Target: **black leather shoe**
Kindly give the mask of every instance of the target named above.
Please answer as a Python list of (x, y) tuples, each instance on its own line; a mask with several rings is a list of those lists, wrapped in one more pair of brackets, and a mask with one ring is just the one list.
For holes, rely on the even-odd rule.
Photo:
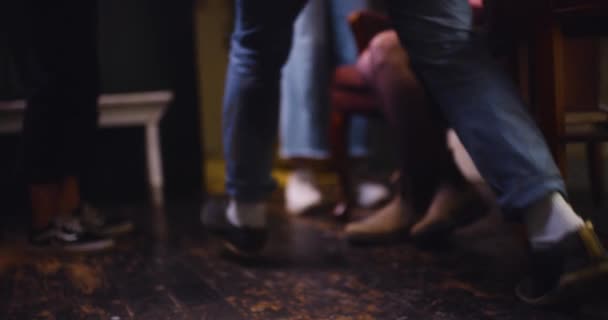
[(552, 247), (542, 250), (533, 250), (531, 259), (532, 265), (531, 274), (516, 287), (516, 295), (525, 302), (534, 305), (552, 305), (562, 302), (587, 301), (607, 292), (608, 278), (608, 255), (599, 240), (591, 223), (588, 222), (578, 230), (567, 235), (560, 241)]
[(261, 252), (267, 242), (268, 234), (267, 228), (236, 227), (227, 220), (226, 213), (227, 204), (226, 201), (211, 201), (202, 207), (201, 220), (204, 227), (213, 234), (221, 238), (227, 250), (241, 256), (254, 256)]

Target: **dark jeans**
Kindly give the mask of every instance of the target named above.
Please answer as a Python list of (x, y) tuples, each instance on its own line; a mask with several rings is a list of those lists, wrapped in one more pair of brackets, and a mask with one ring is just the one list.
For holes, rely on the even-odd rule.
[(76, 176), (82, 180), (92, 165), (98, 119), (97, 104), (99, 81), (97, 42), (97, 12), (97, 1), (62, 0), (54, 1), (32, 0), (24, 0), (23, 6), (27, 27), (16, 42), (23, 52), (22, 61), (26, 73), (26, 85), (28, 94), (23, 133), (23, 168), (29, 184), (52, 183), (59, 182), (67, 176)]
[[(514, 85), (492, 59), (485, 44), (472, 33), (472, 12), (467, 0), (389, 0), (388, 9), (402, 43), (410, 55), (413, 68), (450, 127), (454, 128), (481, 174), (497, 194), (504, 211), (508, 213), (524, 208), (552, 192), (565, 192), (564, 183), (539, 130), (534, 123)], [(280, 70), (287, 58), (291, 44), (294, 20), (305, 1), (289, 0), (236, 0), (236, 25), (232, 40), (224, 103), (224, 146), (227, 165), (227, 190), (230, 195), (242, 201), (262, 200), (272, 189), (274, 184), (270, 174), (273, 155), (273, 145), (276, 135)]]

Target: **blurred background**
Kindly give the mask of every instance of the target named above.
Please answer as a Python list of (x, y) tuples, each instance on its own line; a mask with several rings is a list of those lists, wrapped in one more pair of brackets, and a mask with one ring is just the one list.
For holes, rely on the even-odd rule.
[[(165, 90), (173, 92), (174, 98), (161, 122), (162, 155), (167, 199), (201, 197), (205, 192), (218, 193), (223, 192), (223, 167), (221, 145), (221, 105), (232, 12), (232, 1), (218, 0), (171, 1), (166, 0), (105, 0), (100, 3), (100, 56), (103, 93), (123, 93)], [(145, 133), (140, 127), (103, 129), (99, 143), (96, 185), (100, 202), (113, 204), (145, 200), (148, 196), (145, 166)], [(608, 80), (601, 74), (608, 74), (605, 49), (599, 37), (567, 38), (564, 47), (564, 70), (568, 85), (564, 93), (568, 111), (596, 111), (600, 105), (608, 105)], [(7, 214), (22, 212), (24, 189), (18, 171), (19, 134), (0, 134), (0, 195)], [(23, 95), (22, 85), (9, 50), (0, 50), (0, 100), (20, 99)], [(580, 171), (585, 164), (582, 145), (568, 145), (571, 172)], [(587, 183), (585, 174), (572, 176), (571, 188), (584, 188)], [(282, 173), (280, 165), (276, 174), (282, 182)]]
[[(496, 309), (517, 316), (528, 312), (513, 302), (510, 280), (518, 275), (515, 271), (496, 285), (496, 295), (481, 293), (467, 283), (501, 278), (493, 274), (480, 278), (487, 268), (483, 263), (475, 270), (466, 264), (449, 275), (442, 270), (463, 260), (460, 254), (431, 256), (407, 246), (355, 249), (343, 245), (334, 220), (304, 218), (287, 224), (280, 191), (275, 194), (272, 207), (279, 235), (284, 241), (278, 241), (279, 262), (254, 269), (223, 262), (207, 244), (206, 232), (199, 223), (200, 206), (206, 198), (224, 193), (224, 162), (222, 158), (221, 115), (224, 82), (233, 12), (233, 0), (101, 0), (99, 36), (102, 94), (127, 94), (164, 91), (173, 95), (160, 122), (160, 144), (164, 185), (161, 191), (167, 207), (152, 211), (147, 164), (149, 144), (143, 126), (103, 127), (99, 137), (92, 194), (96, 205), (109, 208), (132, 207), (127, 213), (143, 231), (123, 242), (112, 259), (103, 255), (76, 262), (91, 268), (94, 279), (106, 279), (102, 289), (73, 301), (83, 304), (92, 301), (107, 303), (116, 292), (128, 296), (129, 304), (139, 306), (137, 315), (156, 312), (160, 295), (170, 308), (182, 311), (209, 302), (214, 309), (219, 296), (225, 294), (232, 305), (243, 302), (243, 309), (264, 318), (283, 311), (262, 300), (261, 292), (276, 292), (277, 297), (289, 297), (301, 282), (310, 297), (319, 297), (319, 304), (330, 308), (343, 302), (344, 309), (363, 313), (372, 310), (364, 304), (353, 306), (354, 298), (369, 297), (371, 306), (402, 307), (401, 290), (392, 281), (426, 269), (424, 280), (435, 281), (438, 287), (430, 287), (452, 299), (449, 304), (437, 306), (438, 310), (456, 310), (466, 316), (489, 305), (484, 299), (497, 299)], [(561, 49), (564, 85), (561, 92), (571, 124), (585, 132), (590, 122), (595, 136), (608, 141), (608, 43), (595, 33), (563, 38)], [(29, 212), (26, 186), (20, 168), (21, 136), (18, 131), (4, 132), (1, 125), (11, 111), (0, 107), (0, 240), (10, 240), (14, 229), (27, 229)], [(471, 251), (462, 255), (471, 260), (477, 259), (486, 263), (486, 255), (498, 267), (522, 255), (523, 247), (507, 233), (495, 214), (458, 245)], [(567, 184), (575, 206), (607, 226), (606, 203), (592, 203), (589, 153), (586, 140), (567, 144)], [(23, 81), (15, 65), (15, 53), (3, 45), (4, 32), (13, 27), (1, 18), (4, 4), (0, 3), (0, 102), (19, 100), (25, 96)], [(510, 66), (521, 75), (519, 84), (526, 99), (537, 86), (534, 53), (529, 39), (524, 39), (516, 50), (519, 64)], [(39, 284), (58, 275), (44, 273), (39, 265), (60, 266), (54, 259), (41, 263), (21, 257), (24, 262), (4, 261), (5, 265), (27, 266), (29, 284)], [(291, 166), (277, 158), (274, 174), (280, 184), (284, 186)], [(26, 302), (12, 309), (29, 311), (31, 301), (39, 302), (35, 291), (29, 300), (15, 294), (12, 300)], [(3, 305), (4, 284), (13, 283), (14, 270), (6, 268), (8, 277), (0, 278), (0, 313)], [(429, 302), (421, 291), (411, 291), (413, 309)], [(335, 171), (322, 170), (320, 184), (335, 185)], [(309, 311), (294, 306), (293, 312), (323, 313), (318, 319), (329, 314), (312, 303)], [(608, 153), (601, 143), (599, 149), (600, 163), (608, 164)], [(599, 169), (598, 178), (602, 186), (608, 179), (608, 170)], [(454, 275), (467, 279), (464, 283), (441, 280)], [(498, 238), (493, 242), (479, 241), (479, 234)], [(252, 289), (251, 300), (234, 298)], [(135, 261), (133, 269), (123, 270), (126, 261)], [(323, 291), (335, 286), (344, 289), (344, 295), (339, 291)], [(381, 289), (398, 298), (384, 299)], [(265, 287), (268, 283), (283, 284), (271, 290)], [(470, 309), (462, 307), (460, 300), (470, 303)], [(441, 267), (428, 267), (431, 260)], [(69, 283), (61, 277), (55, 283)], [(52, 305), (55, 299), (40, 303)], [(20, 281), (14, 280), (16, 293)]]

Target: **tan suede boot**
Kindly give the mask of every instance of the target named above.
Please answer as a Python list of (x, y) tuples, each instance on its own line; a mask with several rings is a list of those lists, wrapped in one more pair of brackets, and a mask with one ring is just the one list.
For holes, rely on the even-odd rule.
[(355, 244), (376, 243), (380, 243), (397, 240), (402, 237), (407, 237), (409, 228), (414, 222), (412, 211), (404, 202), (398, 193), (387, 205), (375, 211), (370, 215), (359, 221), (348, 223), (345, 228), (345, 236), (348, 241)]

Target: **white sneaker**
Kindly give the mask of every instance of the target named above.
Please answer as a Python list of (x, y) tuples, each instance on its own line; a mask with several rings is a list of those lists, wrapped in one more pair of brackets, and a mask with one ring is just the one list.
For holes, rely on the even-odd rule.
[(362, 181), (357, 187), (357, 201), (359, 206), (365, 208), (372, 208), (388, 200), (391, 195), (389, 188), (385, 185), (380, 183), (369, 181)]
[(287, 181), (285, 189), (285, 203), (287, 212), (293, 215), (300, 215), (315, 207), (320, 205), (322, 202), (322, 195), (315, 182), (314, 175), (311, 170), (303, 169), (298, 169), (291, 174)]

